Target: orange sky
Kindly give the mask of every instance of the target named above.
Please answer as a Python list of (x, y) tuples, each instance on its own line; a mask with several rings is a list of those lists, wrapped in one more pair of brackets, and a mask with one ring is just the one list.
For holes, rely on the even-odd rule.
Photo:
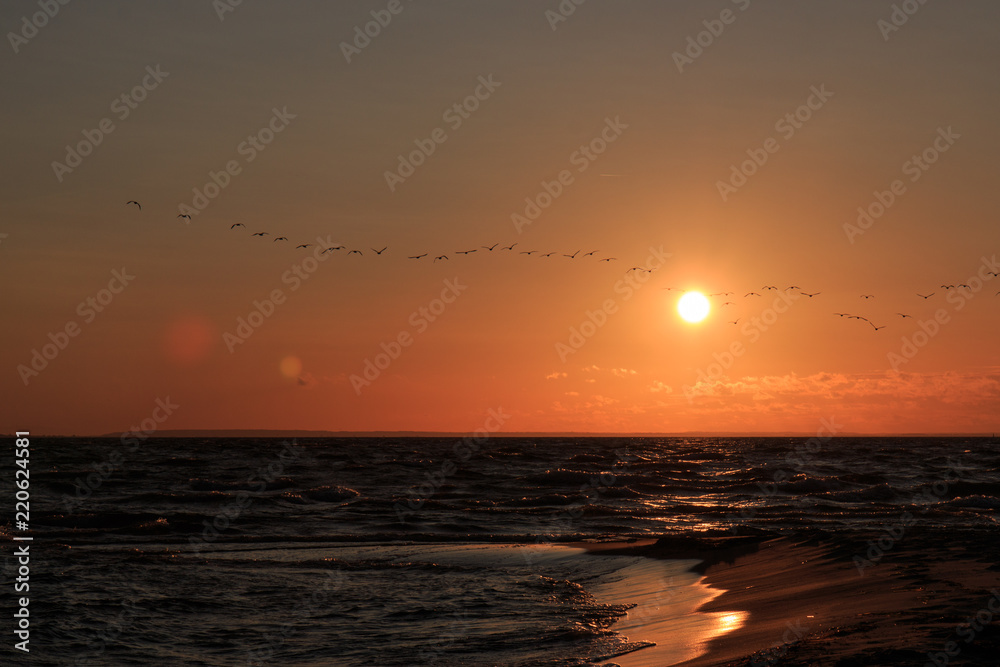
[[(1000, 432), (1000, 279), (996, 168), (1000, 6), (987, 1), (925, 4), (903, 22), (891, 2), (771, 3), (753, 1), (585, 3), (563, 18), (557, 2), (405, 2), (242, 4), (220, 16), (210, 2), (181, 7), (151, 2), (70, 3), (32, 31), (36, 2), (6, 3), (0, 11), (9, 50), (0, 60), (5, 89), (0, 267), (4, 280), (0, 388), (0, 430), (72, 435), (123, 431), (156, 415), (163, 429), (470, 430), (486, 426), (490, 410), (503, 409), (503, 431), (679, 432), (683, 431), (816, 432), (827, 418), (851, 432)], [(670, 287), (735, 293), (698, 325), (680, 320)], [(239, 317), (257, 320), (255, 300), (269, 315), (240, 343)], [(859, 227), (859, 207), (881, 214)], [(419, 150), (412, 174), (399, 160)], [(860, 314), (882, 329), (834, 313)], [(348, 47), (366, 27), (376, 36)], [(84, 143), (79, 164), (66, 150)]]

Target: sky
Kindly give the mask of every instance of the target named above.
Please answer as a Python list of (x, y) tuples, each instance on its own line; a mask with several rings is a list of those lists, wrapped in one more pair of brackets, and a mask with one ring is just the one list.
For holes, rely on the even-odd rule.
[[(157, 429), (292, 429), (366, 431), (608, 432), (989, 433), (1000, 431), (1000, 302), (998, 212), (1000, 6), (992, 2), (784, 1), (440, 1), (169, 3), (145, 1), (59, 4), (16, 0), (1, 7), (4, 159), (0, 164), (0, 273), (3, 279), (0, 360), (0, 430), (69, 435)], [(677, 300), (692, 289), (710, 295), (711, 313), (697, 324), (679, 318)]]

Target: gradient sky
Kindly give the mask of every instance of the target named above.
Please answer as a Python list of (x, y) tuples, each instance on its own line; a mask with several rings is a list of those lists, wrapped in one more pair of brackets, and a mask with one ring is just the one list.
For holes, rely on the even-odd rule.
[[(390, 2), (244, 2), (220, 17), (211, 3), (113, 2), (67, 4), (27, 41), (6, 37), (0, 68), (5, 93), (0, 174), (0, 270), (4, 281), (0, 358), (0, 430), (72, 435), (123, 431), (155, 416), (158, 398), (177, 405), (158, 427), (365, 430), (469, 430), (490, 427), (489, 410), (503, 409), (505, 431), (679, 432), (683, 431), (816, 432), (831, 418), (844, 432), (1000, 432), (1000, 284), (983, 264), (1000, 253), (996, 63), (1000, 61), (1000, 6), (993, 2), (927, 3), (891, 33), (893, 1), (586, 2), (552, 28), (552, 1), (401, 1), (402, 10), (348, 63), (340, 47)], [(736, 293), (699, 325), (682, 322), (674, 309), (680, 293), (666, 287)], [(392, 192), (384, 174), (438, 127), (448, 139)], [(232, 353), (223, 337), (276, 289), (286, 300)], [(229, 160), (242, 169), (189, 224), (176, 216)], [(565, 169), (573, 179), (532, 224), (517, 229), (511, 218)], [(58, 178), (53, 167), (106, 117), (115, 127), (79, 166)], [(725, 201), (717, 185), (771, 137), (778, 149)], [(867, 230), (852, 237), (845, 228), (898, 178), (906, 189)], [(413, 342), (359, 392), (351, 379), (404, 331)], [(609, 118), (627, 126), (581, 174), (572, 154), (600, 135)], [(295, 116), (251, 162), (239, 145), (270, 123), (275, 108)], [(475, 92), (482, 76), (500, 84), (457, 129), (443, 112)], [(314, 252), (293, 247), (321, 239), (347, 248), (329, 253), (299, 285), (286, 274)], [(36, 376), (23, 370), (67, 324), (80, 330)], [(833, 93), (791, 135), (776, 122), (806, 103), (815, 88)], [(148, 67), (168, 73), (125, 118), (117, 99), (142, 83)], [(21, 0), (0, 7), (3, 32), (18, 34), (39, 5)], [(570, 355), (571, 332), (610, 299), (616, 310)], [(456, 279), (465, 288), (426, 328), (414, 317)], [(83, 308), (123, 269), (135, 278), (98, 313)], [(951, 129), (950, 145), (915, 181), (908, 163)], [(722, 29), (680, 72), (676, 58), (707, 25)], [(777, 307), (773, 285), (821, 293)], [(659, 249), (670, 257), (651, 274), (627, 273)], [(457, 255), (455, 251), (516, 242), (514, 250)], [(920, 333), (936, 315), (947, 320), (929, 336)], [(860, 314), (885, 330), (833, 313)], [(938, 287), (970, 282), (978, 291)]]

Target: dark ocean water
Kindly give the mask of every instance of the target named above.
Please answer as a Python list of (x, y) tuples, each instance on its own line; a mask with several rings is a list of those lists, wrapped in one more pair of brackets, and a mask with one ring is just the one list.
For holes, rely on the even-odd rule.
[[(11, 664), (96, 665), (588, 665), (635, 647), (613, 629), (629, 605), (605, 603), (593, 595), (624, 566), (619, 561), (590, 556), (554, 557), (510, 544), (545, 545), (578, 540), (704, 535), (817, 533), (864, 554), (865, 540), (901, 522), (951, 541), (962, 535), (997, 535), (1000, 513), (1000, 445), (989, 439), (961, 438), (606, 438), (374, 439), (147, 439), (36, 439), (31, 442), (32, 651), (28, 660), (4, 641), (0, 661)], [(7, 548), (2, 570), (3, 609), (10, 609), (15, 565)], [(13, 498), (10, 460), (3, 462), (2, 497)], [(1, 532), (17, 535), (9, 515)]]

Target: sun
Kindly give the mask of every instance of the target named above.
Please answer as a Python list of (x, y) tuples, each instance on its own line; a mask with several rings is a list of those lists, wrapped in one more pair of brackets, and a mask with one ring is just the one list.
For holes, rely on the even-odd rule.
[(692, 291), (684, 294), (678, 302), (677, 308), (681, 318), (688, 322), (695, 323), (702, 321), (708, 314), (710, 310), (710, 302), (704, 295), (696, 291)]

